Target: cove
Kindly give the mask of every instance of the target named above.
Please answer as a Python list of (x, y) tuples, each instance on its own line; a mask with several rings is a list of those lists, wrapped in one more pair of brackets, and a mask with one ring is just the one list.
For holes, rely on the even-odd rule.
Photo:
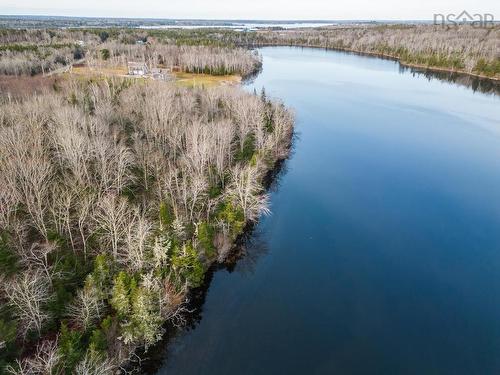
[(172, 339), (164, 349), (164, 360), (157, 374), (489, 374), (500, 373), (500, 99), (497, 95), (475, 92), (470, 88), (412, 73), (392, 61), (339, 52), (304, 48), (262, 47), (263, 71), (246, 89), (266, 90), (267, 95), (280, 99), (295, 110), (297, 135), (293, 152), (271, 190), (271, 215), (261, 219), (245, 245), (246, 253), (233, 267), (214, 272), (196, 324)]

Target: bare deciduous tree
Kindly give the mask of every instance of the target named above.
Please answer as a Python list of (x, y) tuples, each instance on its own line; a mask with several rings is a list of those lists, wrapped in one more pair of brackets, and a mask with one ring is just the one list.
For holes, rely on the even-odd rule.
[(91, 354), (87, 354), (77, 365), (75, 369), (75, 375), (113, 375), (117, 367), (115, 363), (107, 358), (100, 358), (95, 356)]
[(85, 285), (84, 288), (79, 291), (72, 304), (68, 307), (67, 312), (68, 316), (75, 326), (86, 330), (101, 319), (105, 306), (104, 301), (102, 300), (99, 292), (94, 285)]
[(256, 168), (250, 166), (244, 167), (236, 166), (232, 171), (232, 177), (230, 187), (229, 185), (227, 195), (233, 198), (237, 201), (238, 206), (242, 208), (244, 215), (247, 220), (254, 221), (262, 214), (267, 214), (270, 212), (268, 208), (268, 200), (267, 195), (262, 194), (263, 186), (259, 183), (260, 177)]
[(21, 361), (17, 361), (18, 369), (8, 365), (7, 370), (10, 374), (17, 375), (52, 375), (58, 374), (58, 365), (62, 357), (58, 350), (58, 339), (54, 340), (45, 340), (37, 345), (36, 353), (32, 357), (26, 358)]
[(135, 212), (132, 217), (127, 226), (124, 245), (119, 254), (119, 259), (133, 270), (138, 271), (144, 268), (147, 260), (147, 253), (151, 244), (148, 244), (153, 226), (142, 213)]
[(8, 303), (16, 309), (17, 315), (20, 322), (20, 332), (22, 336), (26, 336), (26, 334), (32, 330), (36, 330), (40, 334), (43, 323), (49, 319), (48, 313), (44, 311), (44, 305), (49, 301), (50, 297), (49, 280), (42, 271), (36, 270), (34, 271), (26, 271), (12, 280), (6, 282), (5, 291), (8, 298)]
[(114, 194), (108, 194), (101, 199), (98, 203), (98, 210), (95, 217), (97, 224), (102, 231), (102, 236), (110, 246), (114, 259), (118, 259), (119, 252), (119, 248), (123, 243), (124, 238), (127, 233), (129, 223), (131, 206), (130, 208), (125, 199)]

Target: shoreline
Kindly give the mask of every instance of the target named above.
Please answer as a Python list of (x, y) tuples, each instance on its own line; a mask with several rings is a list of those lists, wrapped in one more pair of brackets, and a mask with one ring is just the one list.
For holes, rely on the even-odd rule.
[(353, 53), (359, 55), (376, 57), (394, 61), (399, 63), (402, 67), (418, 69), (426, 71), (456, 74), (489, 81), (496, 84), (500, 84), (500, 77), (493, 77), (458, 69), (442, 67), (429, 66), (421, 64), (403, 62), (399, 56), (377, 52), (363, 51), (348, 48), (332, 47), (328, 47), (315, 45), (299, 44), (289, 44), (283, 43), (279, 44), (271, 43), (256, 43), (250, 46), (254, 48), (269, 47), (289, 47), (310, 48)]
[[(164, 322), (166, 329), (162, 339), (146, 352), (140, 347), (137, 355), (141, 360), (138, 367), (143, 374), (154, 375), (168, 362), (168, 353), (169, 347), (181, 333), (196, 326), (202, 318), (203, 307), (205, 303), (206, 297), (215, 273), (221, 270), (234, 268), (239, 260), (245, 256), (244, 249), (245, 242), (250, 238), (259, 221), (254, 222), (247, 222), (242, 232), (237, 237), (223, 262), (215, 260), (209, 264), (202, 286), (190, 289), (186, 295), (186, 304), (187, 308), (182, 326), (175, 326), (169, 321)], [(371, 52), (364, 52), (355, 50), (306, 45), (268, 44), (258, 44), (250, 46), (254, 48), (269, 47), (292, 47), (321, 49), (331, 51), (347, 52), (356, 54), (381, 58), (399, 62), (402, 67), (417, 68), (443, 72), (456, 73), (499, 82), (499, 79), (456, 71), (445, 68), (437, 68), (433, 69), (415, 64), (404, 64), (396, 56)], [(292, 153), (295, 136), (295, 132), (293, 132), (290, 140), (287, 157), (274, 161), (274, 167), (267, 171), (263, 177), (262, 184), (264, 193), (268, 193), (279, 177)], [(260, 69), (245, 77), (241, 78), (240, 84), (260, 73)]]
[[(224, 269), (232, 270), (240, 259), (245, 256), (244, 245), (248, 241), (259, 222), (259, 219), (255, 222), (247, 221), (244, 228), (233, 243), (224, 261), (220, 262), (215, 259), (209, 266), (204, 276), (204, 280), (202, 285), (198, 287), (189, 289), (186, 298), (186, 305), (187, 309), (183, 317), (184, 320), (182, 326), (175, 326), (172, 322), (167, 320), (164, 324), (165, 330), (162, 339), (158, 342), (146, 352), (143, 348), (138, 348), (137, 357), (141, 359), (138, 366), (129, 363), (130, 369), (137, 369), (141, 371), (141, 374), (150, 375), (155, 375), (168, 360), (168, 348), (172, 341), (181, 333), (187, 329), (193, 328), (201, 319), (201, 315), (207, 294), (215, 274), (217, 272)], [(273, 167), (266, 172), (262, 180), (263, 192), (267, 193), (279, 179), (282, 172), (286, 170), (285, 166), (293, 151), (294, 140), (296, 135), (295, 130), (290, 137), (287, 156), (276, 160)]]

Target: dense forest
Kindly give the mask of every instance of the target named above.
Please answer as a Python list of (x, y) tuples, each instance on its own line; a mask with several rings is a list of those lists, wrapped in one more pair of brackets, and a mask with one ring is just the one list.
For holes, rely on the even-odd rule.
[(75, 33), (66, 33), (60, 30), (30, 30), (0, 29), (0, 74), (9, 75), (28, 75), (33, 76), (39, 74), (44, 74), (56, 69), (66, 66), (84, 57), (84, 51), (82, 46), (78, 44), (78, 40), (89, 45), (95, 45), (99, 40), (99, 36), (92, 34), (75, 32)]
[[(402, 64), (447, 69), (494, 78), (500, 78), (500, 59), (498, 48), (500, 41), (500, 25), (482, 28), (469, 25), (449, 26), (421, 25), (361, 25), (282, 30), (268, 29), (245, 32), (223, 29), (136, 29), (132, 28), (41, 30), (36, 29), (22, 30), (0, 29), (0, 74), (35, 74), (61, 66), (83, 57), (87, 50), (94, 59), (111, 58), (110, 62), (121, 63), (127, 59), (149, 59), (156, 62), (164, 61), (166, 65), (175, 65), (194, 72), (223, 72), (222, 66), (228, 66), (228, 73), (248, 74), (258, 68), (259, 61), (234, 47), (246, 48), (267, 45), (290, 45), (337, 49), (382, 55), (400, 60)], [(186, 49), (186, 46), (195, 46), (200, 50)]]
[(214, 75), (238, 74), (244, 77), (251, 75), (259, 69), (262, 63), (257, 52), (249, 53), (247, 49), (210, 46), (180, 46), (169, 44), (153, 44), (146, 46), (134, 44), (132, 45), (115, 42), (110, 42), (101, 45), (99, 49), (95, 49), (87, 54), (87, 63), (91, 66), (102, 66), (113, 67), (126, 66), (128, 61), (139, 61), (144, 62), (151, 67), (164, 67), (170, 69), (176, 68), (183, 72), (196, 73), (204, 73)]
[(91, 66), (107, 67), (126, 66), (129, 61), (145, 62), (151, 67), (179, 68), (182, 72), (205, 73), (214, 75), (237, 74), (245, 77), (257, 71), (262, 64), (257, 53), (249, 53), (248, 49), (237, 48), (232, 45), (182, 45), (170, 39), (157, 39), (141, 31), (123, 30), (90, 30), (0, 30), (0, 74), (17, 76), (24, 75), (33, 76), (46, 73), (84, 59)]
[(188, 291), (203, 284), (205, 273), (213, 262), (223, 262), (246, 225), (268, 211), (263, 183), (266, 175), (288, 153), (293, 131), (293, 116), (283, 105), (262, 95), (246, 93), (239, 88), (226, 86), (210, 89), (182, 89), (171, 83), (110, 78), (101, 80), (64, 80), (48, 92), (19, 99), (3, 97), (0, 106), (0, 267), (0, 367), (10, 374), (110, 374), (128, 361), (138, 347), (150, 347), (162, 337), (165, 322), (181, 325)]

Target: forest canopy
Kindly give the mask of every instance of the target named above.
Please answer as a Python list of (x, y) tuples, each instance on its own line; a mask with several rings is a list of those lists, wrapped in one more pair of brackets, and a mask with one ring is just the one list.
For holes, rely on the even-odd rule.
[(0, 222), (0, 366), (15, 374), (109, 374), (128, 360), (136, 348), (152, 346), (162, 337), (165, 321), (180, 324), (188, 290), (201, 285), (212, 262), (223, 261), (246, 225), (268, 211), (263, 182), (267, 173), (288, 154), (293, 128), (293, 116), (281, 103), (228, 86), (209, 89), (184, 89), (168, 83), (151, 81), (140, 83), (124, 79), (108, 79), (99, 81), (69, 80), (53, 91), (20, 100), (4, 99), (0, 106)]

